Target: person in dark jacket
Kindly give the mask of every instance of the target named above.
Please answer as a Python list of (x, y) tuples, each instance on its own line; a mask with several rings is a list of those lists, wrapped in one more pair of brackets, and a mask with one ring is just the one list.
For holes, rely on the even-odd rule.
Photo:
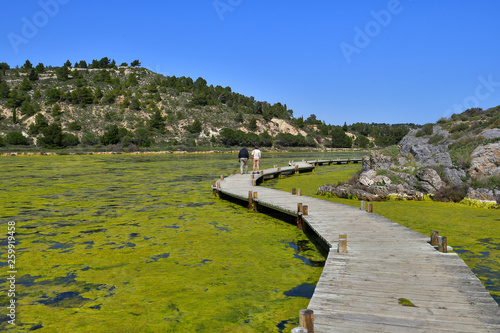
[[(238, 158), (238, 159), (240, 163), (240, 170), (241, 174), (246, 173), (244, 174), (248, 173), (248, 167), (249, 153), (245, 146), (239, 151)], [(243, 169), (245, 169), (245, 172), (243, 172)]]

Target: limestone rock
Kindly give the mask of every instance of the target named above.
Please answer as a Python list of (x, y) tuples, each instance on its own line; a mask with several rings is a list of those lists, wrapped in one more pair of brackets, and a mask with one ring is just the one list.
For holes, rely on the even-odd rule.
[(388, 156), (386, 156), (378, 152), (373, 152), (368, 156), (364, 156), (362, 160), (362, 171), (364, 172), (370, 170), (375, 170), (389, 169), (390, 167), (393, 163), (392, 158)]
[(464, 170), (458, 169), (444, 168), (443, 172), (445, 176), (447, 183), (454, 185), (461, 186), (463, 183), (462, 178), (466, 177), (466, 173)]
[(475, 189), (469, 188), (468, 192), (466, 197), (470, 199), (485, 201), (496, 201), (498, 204), (500, 201), (500, 190), (479, 189)]
[(497, 174), (500, 174), (500, 142), (479, 146), (474, 150), (471, 156), (471, 165), (469, 169), (469, 174), (473, 177), (489, 176)]
[[(436, 145), (428, 143), (429, 139), (428, 137), (417, 137), (411, 134), (417, 131), (410, 131), (401, 141), (399, 145), (401, 150), (400, 154), (404, 156), (409, 153), (413, 155), (416, 162), (422, 166), (433, 166), (442, 165), (446, 167), (452, 167), (452, 161), (450, 156), (447, 151), (448, 145), (451, 142), (445, 141), (441, 144)], [(434, 126), (434, 132), (444, 136), (449, 134), (438, 126)]]
[(417, 171), (416, 176), (421, 182), (420, 183), (423, 190), (428, 193), (433, 194), (438, 190), (447, 185), (441, 178), (437, 172), (434, 169), (426, 168), (421, 170)]
[(486, 129), (481, 132), (478, 136), (485, 139), (491, 139), (500, 138), (500, 128), (496, 128), (492, 129)]

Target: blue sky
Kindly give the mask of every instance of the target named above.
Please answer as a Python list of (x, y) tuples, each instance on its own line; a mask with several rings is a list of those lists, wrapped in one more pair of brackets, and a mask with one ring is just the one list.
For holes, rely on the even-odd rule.
[(294, 111), (294, 116), (307, 118), (312, 113), (329, 124), (364, 122), (389, 123), (428, 123), (472, 107), (488, 108), (500, 105), (500, 31), (498, 24), (500, 1), (492, 0), (382, 0), (361, 1), (235, 0), (167, 0), (163, 1), (95, 0), (42, 0), (38, 1), (7, 1), (2, 4), (2, 21), (0, 25), (0, 62), (6, 62), (13, 67), (23, 65), (27, 58), (34, 64), (60, 66), (68, 59), (72, 62), (110, 57), (120, 63), (139, 59), (144, 67), (166, 75), (202, 77), (213, 85), (230, 86), (233, 91), (271, 103), (281, 102)]

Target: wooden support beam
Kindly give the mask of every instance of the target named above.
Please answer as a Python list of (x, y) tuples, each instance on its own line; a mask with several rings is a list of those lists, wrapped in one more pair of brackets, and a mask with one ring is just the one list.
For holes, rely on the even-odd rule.
[(367, 204), (367, 211), (368, 213), (372, 213), (373, 211), (373, 205), (371, 202)]
[(253, 193), (254, 192), (250, 191), (248, 193), (248, 209), (251, 210), (252, 210), (253, 206)]
[(298, 203), (297, 206), (297, 226), (301, 231), (303, 228), (302, 223), (303, 209), (303, 205), (302, 203)]
[(439, 236), (438, 237), (438, 251), (443, 253), (447, 253), (447, 237)]
[(224, 176), (222, 174), (220, 177), (221, 180), (224, 180)]
[(258, 192), (253, 192), (253, 209), (254, 211), (258, 211), (257, 201), (254, 199), (258, 199)]
[(295, 174), (298, 174), (299, 172), (299, 166), (297, 165), (295, 165)]
[(338, 246), (338, 252), (341, 253), (347, 253), (347, 234), (341, 234), (339, 235)]
[(439, 232), (437, 231), (431, 231), (431, 235), (430, 244), (433, 246), (438, 246), (438, 242)]
[(299, 323), (300, 327), (306, 328), (308, 333), (314, 333), (314, 314), (313, 310), (308, 309), (304, 309), (299, 311)]
[(301, 189), (298, 189), (298, 196), (302, 196), (302, 192)]
[(221, 187), (220, 182), (217, 182), (217, 188), (220, 189)]
[(308, 214), (308, 207), (307, 205), (303, 205), (303, 215), (307, 216)]
[(292, 188), (292, 195), (296, 195), (296, 188)]

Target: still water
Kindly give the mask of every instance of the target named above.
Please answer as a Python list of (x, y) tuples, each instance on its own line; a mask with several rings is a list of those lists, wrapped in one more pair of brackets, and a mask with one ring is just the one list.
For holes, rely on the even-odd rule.
[[(180, 155), (17, 156), (0, 158), (0, 169), (2, 248), (7, 248), (7, 221), (15, 221), (16, 237), (16, 312), (15, 327), (7, 323), (8, 317), (1, 316), (0, 329), (13, 331), (84, 332), (274, 332), (288, 331), (297, 325), (298, 311), (306, 307), (321, 273), (324, 257), (315, 245), (293, 225), (271, 215), (249, 212), (245, 206), (214, 198), (210, 189), (210, 184), (222, 174), (227, 175), (238, 168), (236, 154), (188, 154)], [(262, 168), (286, 164), (291, 156), (285, 154), (265, 155)], [(7, 282), (2, 278), (0, 302), (3, 306), (9, 302)], [(2, 250), (1, 270), (7, 271), (7, 252)]]

